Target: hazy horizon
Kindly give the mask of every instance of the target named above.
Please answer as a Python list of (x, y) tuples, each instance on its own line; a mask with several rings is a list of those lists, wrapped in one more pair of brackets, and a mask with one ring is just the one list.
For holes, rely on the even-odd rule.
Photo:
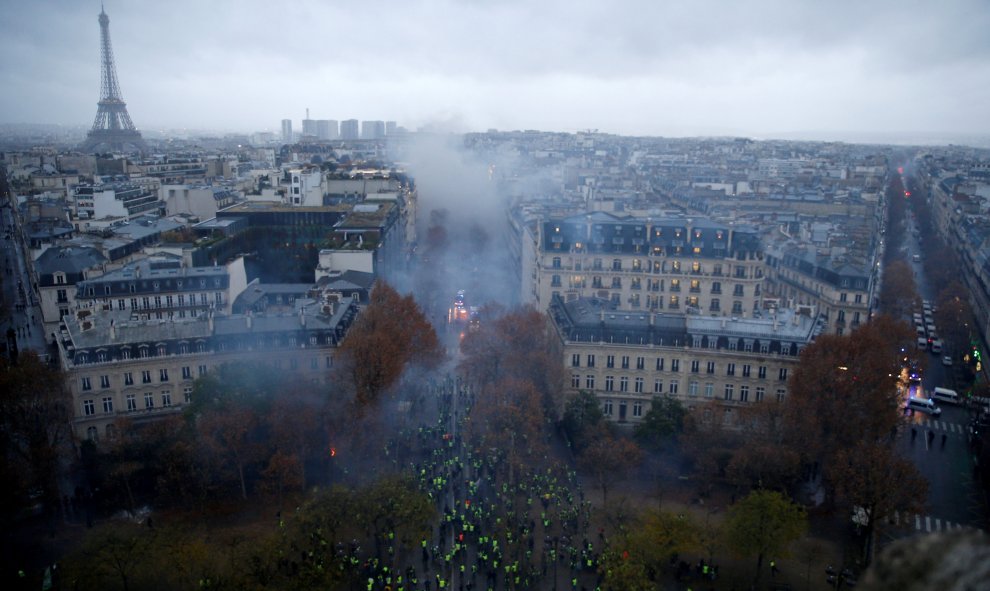
[[(451, 0), (379, 1), (358, 8), (295, 0), (274, 11), (266, 3), (232, 2), (105, 2), (121, 93), (138, 130), (188, 129), (278, 132), (281, 118), (292, 119), (297, 129), (308, 107), (312, 119), (394, 120), (406, 128), (456, 132), (529, 129), (570, 132), (586, 129), (627, 136), (704, 137), (717, 136), (890, 143), (921, 137), (966, 141), (990, 137), (990, 119), (984, 113), (990, 98), (990, 42), (983, 33), (990, 24), (989, 6), (978, 0), (813, 4), (763, 0), (742, 3), (702, 1), (683, 6), (628, 1), (606, 5), (577, 2), (456, 2)], [(100, 90), (99, 2), (40, 1), (9, 6), (0, 29), (0, 50), (10, 57), (0, 77), (7, 91), (0, 100), (3, 122), (91, 126)]]

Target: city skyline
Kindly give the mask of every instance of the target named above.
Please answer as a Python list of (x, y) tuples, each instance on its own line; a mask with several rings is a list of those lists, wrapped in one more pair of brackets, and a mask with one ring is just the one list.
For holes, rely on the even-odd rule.
[[(771, 0), (745, 3), (699, 2), (674, 7), (632, 2), (606, 6), (552, 2), (539, 4), (430, 1), (407, 3), (379, 2), (362, 11), (310, 2), (291, 2), (278, 14), (223, 0), (208, 4), (212, 17), (190, 3), (107, 3), (121, 88), (137, 129), (191, 128), (277, 131), (281, 119), (300, 121), (308, 107), (313, 119), (396, 120), (407, 128), (462, 132), (488, 129), (597, 130), (625, 135), (721, 135), (858, 141), (939, 140), (990, 136), (990, 123), (982, 108), (990, 99), (990, 46), (981, 33), (990, 22), (990, 11), (977, 0), (957, 0), (939, 4), (892, 2), (805, 6)], [(9, 8), (0, 30), (0, 50), (12, 57), (0, 77), (8, 91), (0, 101), (5, 123), (88, 124), (99, 96), (99, 4), (45, 0)]]

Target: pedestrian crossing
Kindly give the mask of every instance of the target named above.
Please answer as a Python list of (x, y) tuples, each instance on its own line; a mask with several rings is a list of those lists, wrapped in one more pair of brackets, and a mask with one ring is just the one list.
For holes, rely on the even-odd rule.
[(928, 515), (912, 514), (902, 514), (895, 511), (893, 515), (887, 519), (887, 523), (898, 527), (902, 527), (925, 533), (935, 533), (950, 532), (977, 529), (972, 526), (948, 521)]
[(938, 433), (953, 433), (961, 435), (965, 435), (967, 432), (967, 427), (962, 424), (939, 420), (933, 420), (929, 421), (924, 421), (917, 423), (917, 427), (921, 433), (929, 429)]

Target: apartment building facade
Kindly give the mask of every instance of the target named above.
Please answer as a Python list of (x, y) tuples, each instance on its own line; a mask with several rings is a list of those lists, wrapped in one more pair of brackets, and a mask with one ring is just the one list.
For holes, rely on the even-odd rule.
[(127, 312), (100, 311), (77, 318), (67, 318), (61, 325), (57, 341), (73, 404), (72, 428), (77, 437), (95, 440), (114, 436), (114, 422), (121, 417), (140, 422), (153, 420), (179, 412), (192, 400), (194, 381), (224, 363), (243, 362), (289, 371), (317, 385), (328, 382), (337, 348), (357, 313), (357, 304), (349, 300), (336, 303), (316, 302), (302, 303), (295, 314), (256, 316), (250, 315), (216, 316), (212, 314), (180, 320), (133, 320)]
[(797, 365), (801, 351), (812, 341), (816, 333), (816, 320), (789, 310), (778, 310), (768, 318), (718, 318), (633, 311), (612, 310), (606, 301), (582, 298), (565, 302), (560, 296), (554, 296), (548, 311), (549, 320), (561, 343), (565, 368), (570, 375), (564, 389), (569, 395), (588, 390), (598, 398), (606, 418), (619, 423), (637, 424), (644, 417), (654, 396), (671, 396), (690, 407), (715, 401), (724, 409), (726, 424), (734, 423), (735, 410), (743, 406), (786, 397), (788, 380)]
[(531, 285), (531, 292), (522, 296), (539, 309), (546, 309), (555, 294), (568, 301), (586, 297), (607, 300), (614, 309), (714, 316), (751, 317), (760, 310), (765, 269), (763, 250), (755, 230), (742, 227), (733, 228), (701, 218), (644, 219), (618, 216), (603, 211), (544, 221), (538, 225), (535, 258), (523, 257), (523, 285)]

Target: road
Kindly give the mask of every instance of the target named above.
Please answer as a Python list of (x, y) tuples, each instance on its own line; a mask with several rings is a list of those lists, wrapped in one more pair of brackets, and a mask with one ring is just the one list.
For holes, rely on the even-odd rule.
[[(920, 532), (953, 530), (962, 527), (985, 527), (987, 516), (986, 505), (974, 480), (974, 466), (967, 439), (967, 429), (970, 418), (970, 411), (958, 405), (939, 403), (943, 413), (937, 418), (918, 412), (906, 416), (911, 428), (903, 430), (897, 442), (897, 448), (904, 456), (912, 461), (929, 483), (928, 510), (920, 515), (895, 515), (890, 518), (901, 527), (888, 530), (888, 539)], [(942, 355), (953, 353), (949, 351), (938, 354), (915, 350), (914, 356), (928, 360), (920, 388), (912, 386), (912, 395), (928, 396), (934, 387), (940, 386), (956, 389), (955, 372), (941, 362)], [(937, 289), (928, 283), (921, 262), (914, 262), (913, 255), (925, 256), (921, 242), (917, 237), (913, 216), (908, 216), (904, 256), (915, 273), (917, 288), (923, 300), (934, 301)]]
[(5, 336), (9, 328), (13, 328), (16, 335), (18, 351), (33, 350), (40, 354), (46, 353), (46, 345), (37, 294), (33, 293), (31, 280), (28, 271), (25, 255), (26, 250), (22, 241), (20, 228), (15, 226), (16, 222), (10, 205), (4, 205), (0, 210), (0, 226), (2, 233), (4, 259), (2, 288), (4, 292), (4, 301), (10, 305), (0, 330)]

